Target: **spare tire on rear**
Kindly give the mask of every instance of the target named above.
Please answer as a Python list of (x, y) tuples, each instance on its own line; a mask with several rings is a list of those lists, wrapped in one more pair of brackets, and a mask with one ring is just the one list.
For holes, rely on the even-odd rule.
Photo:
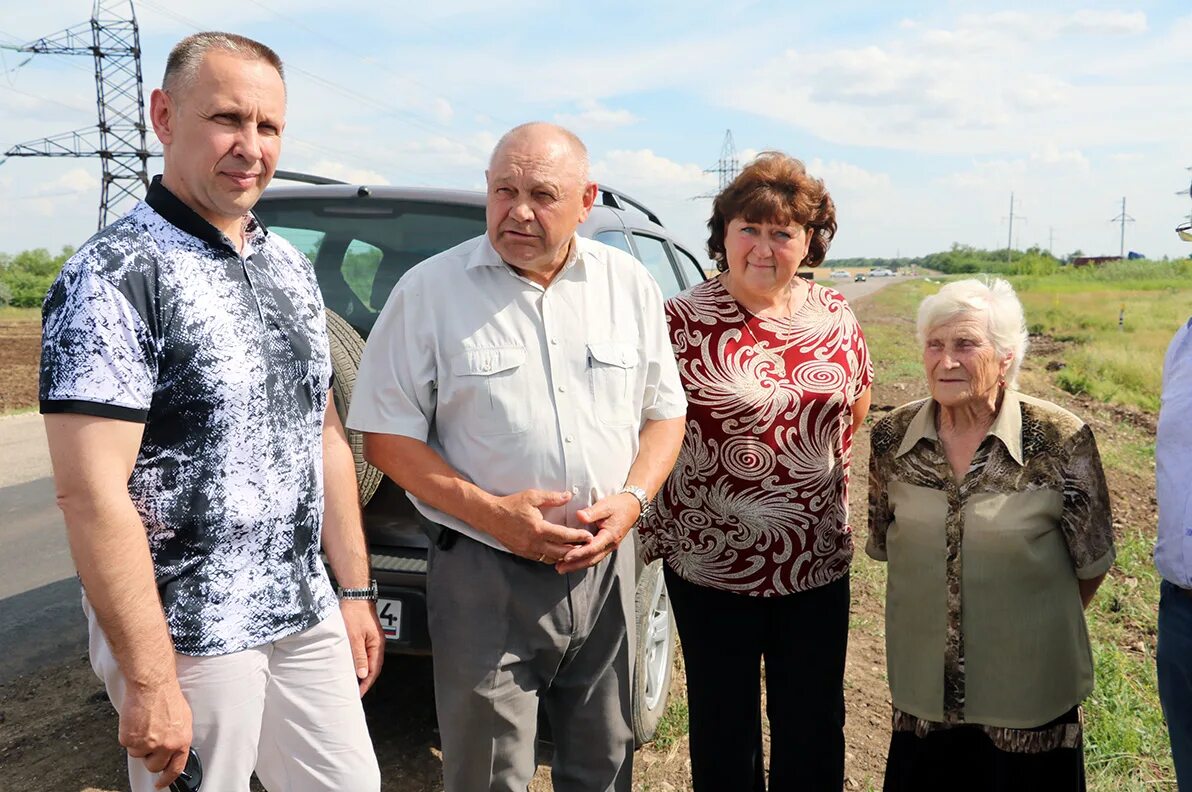
[(364, 458), (363, 437), (360, 432), (346, 428), (347, 414), (356, 380), (357, 372), (365, 344), (363, 339), (348, 322), (330, 309), (325, 309), (326, 321), (334, 379), (333, 388), (336, 410), (345, 428), (354, 458), (361, 506), (367, 504), (379, 486), (383, 474), (376, 468), (370, 465)]

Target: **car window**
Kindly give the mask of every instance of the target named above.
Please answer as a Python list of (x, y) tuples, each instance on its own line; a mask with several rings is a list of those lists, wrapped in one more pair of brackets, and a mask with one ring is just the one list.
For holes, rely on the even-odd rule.
[(702, 282), (706, 277), (703, 268), (694, 256), (678, 244), (673, 245), (678, 254), (680, 269), (687, 286)]
[(638, 258), (659, 284), (664, 298), (668, 298), (683, 290), (683, 286), (676, 273), (666, 244), (664, 240), (635, 232), (633, 235), (639, 254)]
[(317, 258), (319, 249), (327, 236), (324, 232), (312, 229), (294, 228), (288, 228), (270, 225), (268, 231), (277, 233), (288, 241), (300, 252), (313, 262)]
[(596, 233), (593, 237), (595, 240), (619, 249), (631, 255), (634, 255), (627, 238), (623, 232), (619, 230), (606, 230)]
[(345, 251), (341, 270), (344, 280), (358, 299), (373, 311), (379, 311), (382, 305), (371, 305), (373, 284), (383, 256), (383, 250), (369, 243), (359, 240), (352, 240)]
[(484, 206), (393, 200), (349, 200), (265, 198), (253, 210), (267, 227), (292, 243), (312, 260), (326, 306), (340, 315), (366, 337), (393, 287), (410, 268), (425, 259), (486, 231)]

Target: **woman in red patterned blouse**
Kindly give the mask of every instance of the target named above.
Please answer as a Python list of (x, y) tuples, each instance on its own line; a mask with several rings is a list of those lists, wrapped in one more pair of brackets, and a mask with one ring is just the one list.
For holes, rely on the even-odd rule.
[(715, 199), (708, 246), (721, 274), (671, 299), (665, 309), (688, 401), (687, 430), (679, 459), (641, 533), (648, 561), (661, 557), (686, 662), (693, 782), (696, 792), (765, 790), (760, 709), (761, 662), (764, 658), (771, 743), (769, 790), (840, 790), (844, 780), (843, 681), (849, 606), (848, 572), (854, 546), (846, 506), (852, 432), (868, 411), (872, 370), (861, 328), (841, 294), (795, 275), (799, 266), (821, 265), (836, 229), (834, 205), (822, 182), (809, 176), (800, 161), (769, 151), (755, 160)]

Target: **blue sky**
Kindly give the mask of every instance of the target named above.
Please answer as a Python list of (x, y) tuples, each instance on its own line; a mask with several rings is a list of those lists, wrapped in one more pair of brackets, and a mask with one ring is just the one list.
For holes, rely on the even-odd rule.
[[(200, 29), (224, 29), (249, 35), (273, 46), (287, 63), (290, 100), (281, 166), (362, 182), (480, 188), (490, 147), (508, 127), (540, 118), (570, 125), (590, 146), (594, 176), (641, 199), (694, 248), (702, 248), (710, 200), (693, 198), (716, 189), (715, 164), (728, 128), (742, 158), (772, 147), (802, 158), (825, 182), (838, 204), (839, 231), (830, 256), (916, 255), (947, 248), (954, 242), (982, 247), (1005, 246), (1011, 191), (1015, 194), (1014, 244), (1097, 254), (1117, 253), (1119, 227), (1111, 222), (1127, 198), (1126, 247), (1156, 257), (1192, 254), (1172, 230), (1192, 213), (1188, 191), (1192, 162), (1192, 9), (1186, 2), (997, 4), (957, 2), (735, 2), (731, 0), (577, 3), (442, 0), (434, 4), (296, 0), (138, 1), (146, 91), (158, 85), (168, 50), (179, 38)], [(78, 244), (94, 231), (100, 172), (98, 160), (10, 159), (0, 167), (0, 251)], [(91, 59), (22, 55), (6, 50), (0, 63), (0, 148), (95, 124)], [(0, 44), (23, 43), (87, 20), (92, 5), (84, 0), (2, 1)]]

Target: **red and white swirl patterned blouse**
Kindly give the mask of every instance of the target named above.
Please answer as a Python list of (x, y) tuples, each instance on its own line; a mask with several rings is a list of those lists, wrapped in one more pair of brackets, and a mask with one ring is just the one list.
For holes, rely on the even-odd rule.
[(688, 403), (687, 429), (677, 464), (656, 498), (655, 509), (640, 530), (647, 562), (660, 557), (685, 580), (708, 587), (756, 596), (778, 596), (823, 586), (847, 574), (853, 551), (847, 496), (852, 436), (850, 405), (872, 384), (872, 367), (861, 329), (845, 299), (838, 292), (812, 283), (805, 303), (789, 318), (763, 318), (747, 313), (715, 278), (669, 299), (665, 312)]

